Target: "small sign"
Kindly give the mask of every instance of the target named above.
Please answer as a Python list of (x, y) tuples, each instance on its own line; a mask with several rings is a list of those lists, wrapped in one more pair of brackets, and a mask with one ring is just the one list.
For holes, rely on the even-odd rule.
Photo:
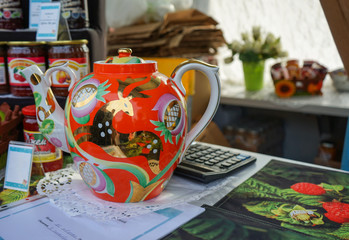
[(29, 28), (32, 29), (37, 29), (39, 25), (40, 15), (40, 11), (42, 3), (52, 2), (50, 1), (52, 0), (30, 0), (29, 11)]
[(57, 39), (58, 31), (60, 16), (60, 10), (61, 6), (60, 2), (54, 2), (50, 3), (42, 3), (40, 7), (40, 18), (36, 36), (36, 40), (39, 41), (56, 41)]
[(28, 192), (29, 188), (30, 181), (31, 175), (32, 164), (34, 149), (34, 145), (22, 142), (10, 141), (8, 149), (8, 153), (6, 167), (4, 187), (5, 188), (11, 189)]

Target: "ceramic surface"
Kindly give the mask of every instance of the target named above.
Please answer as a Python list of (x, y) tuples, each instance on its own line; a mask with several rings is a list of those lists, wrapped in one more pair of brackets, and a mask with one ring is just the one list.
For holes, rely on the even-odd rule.
[[(73, 72), (65, 66), (61, 66), (49, 69), (44, 76), (36, 66), (29, 67), (22, 72), (33, 89), (37, 111), (37, 117), (41, 132), (55, 145), (65, 151), (70, 152), (82, 178), (94, 195), (105, 200), (117, 202), (136, 202), (150, 199), (160, 194), (166, 185), (188, 146), (207, 125), (215, 113), (219, 102), (220, 88), (217, 72), (218, 68), (195, 60), (184, 63), (177, 68), (169, 78), (158, 72), (156, 62), (146, 62), (141, 59), (133, 57), (127, 52), (119, 52), (119, 57), (110, 58), (103, 62), (94, 62), (94, 72), (87, 75), (80, 80), (76, 79)], [(211, 95), (209, 105), (198, 125), (188, 132), (185, 91), (181, 83), (183, 73), (191, 69), (195, 69), (203, 72), (208, 76), (211, 86)], [(55, 99), (50, 88), (49, 76), (56, 70), (66, 71), (73, 79), (67, 99), (64, 111), (60, 108)]]

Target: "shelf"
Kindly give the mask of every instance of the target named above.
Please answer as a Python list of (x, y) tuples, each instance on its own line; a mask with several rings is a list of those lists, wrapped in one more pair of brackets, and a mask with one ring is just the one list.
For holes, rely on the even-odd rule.
[[(341, 161), (341, 168), (345, 170), (349, 170), (349, 123), (348, 119), (349, 115), (349, 92), (339, 92), (330, 85), (325, 85), (323, 88), (323, 96), (297, 96), (286, 99), (279, 98), (275, 95), (273, 86), (265, 86), (262, 90), (255, 92), (250, 92), (246, 91), (244, 86), (240, 85), (223, 85), (220, 104), (224, 104), (241, 107), (272, 110), (297, 113), (310, 114), (316, 116), (323, 116), (338, 117), (346, 119), (346, 124), (347, 124), (344, 137), (342, 158)], [(305, 123), (302, 119), (292, 118), (297, 124), (297, 131), (294, 126), (289, 130), (290, 138), (289, 143), (299, 142), (304, 140), (304, 134), (308, 135), (313, 133), (309, 127), (315, 128), (313, 126)], [(301, 145), (309, 150), (309, 144), (314, 144), (314, 140)], [(292, 148), (290, 152), (299, 153)], [(341, 131), (339, 124), (337, 130)]]
[[(106, 59), (106, 44), (105, 35), (101, 33), (99, 29), (85, 28), (81, 29), (74, 29), (70, 30), (72, 40), (83, 39), (88, 39), (88, 44), (90, 61), (90, 65), (91, 69), (93, 68), (92, 64), (96, 61)], [(0, 30), (0, 36), (1, 34), (0, 41), (35, 41), (36, 37), (36, 31), (28, 29), (23, 29), (14, 31), (8, 30)]]
[(324, 115), (342, 117), (349, 117), (349, 92), (338, 92), (331, 86), (323, 87), (323, 96), (297, 96), (287, 99), (281, 99), (275, 95), (273, 87), (265, 87), (261, 90), (256, 92), (249, 92), (245, 90), (244, 86), (234, 85), (227, 86), (225, 84), (222, 88), (221, 104), (267, 109), (293, 112), (297, 112), (309, 114)]

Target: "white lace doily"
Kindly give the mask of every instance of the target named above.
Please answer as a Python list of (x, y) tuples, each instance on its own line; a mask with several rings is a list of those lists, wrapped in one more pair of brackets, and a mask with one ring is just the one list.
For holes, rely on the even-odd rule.
[(79, 174), (71, 168), (67, 168), (52, 172), (47, 173), (45, 177), (38, 182), (37, 190), (40, 195), (44, 195), (51, 199), (54, 204), (69, 215), (73, 216), (82, 215), (90, 217), (98, 221), (113, 221), (119, 219), (145, 214), (150, 212), (169, 207), (198, 200), (203, 197), (216, 191), (230, 181), (235, 177), (230, 177), (223, 180), (219, 180), (209, 184), (203, 184), (191, 181), (174, 175), (165, 189), (159, 196), (147, 201), (135, 203), (116, 203), (103, 200), (98, 198), (93, 195), (83, 181)]

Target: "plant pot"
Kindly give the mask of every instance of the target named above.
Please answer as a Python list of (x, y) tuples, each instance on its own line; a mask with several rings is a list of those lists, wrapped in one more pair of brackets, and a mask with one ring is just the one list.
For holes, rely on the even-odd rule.
[(257, 91), (262, 89), (263, 88), (264, 68), (265, 63), (264, 61), (252, 62), (248, 62), (244, 61), (243, 64), (243, 68), (245, 84), (246, 90), (251, 91)]

